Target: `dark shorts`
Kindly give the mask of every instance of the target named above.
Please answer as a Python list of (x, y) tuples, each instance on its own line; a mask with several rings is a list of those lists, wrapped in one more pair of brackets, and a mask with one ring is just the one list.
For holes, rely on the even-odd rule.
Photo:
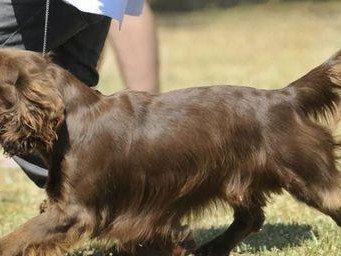
[[(53, 52), (52, 58), (55, 62), (71, 72), (79, 79), (89, 86), (93, 86), (97, 84), (99, 79), (98, 73), (96, 69), (98, 60), (102, 51), (109, 28), (111, 19), (107, 17), (93, 14), (84, 13), (72, 6), (65, 3), (61, 0), (51, 0), (47, 39), (47, 50)], [(0, 45), (6, 44), (2, 47), (15, 47), (40, 52), (42, 51), (43, 45), (46, 0), (0, 0)], [(46, 182), (48, 173), (44, 165), (40, 159), (32, 155), (21, 157), (15, 157), (14, 160), (21, 166), (24, 171), (39, 187), (43, 187)]]
[[(61, 0), (51, 0), (50, 9), (47, 38), (47, 50), (53, 52), (53, 60), (72, 73), (87, 85), (92, 86), (97, 85), (99, 77), (96, 68), (110, 25), (110, 18), (103, 16), (81, 12), (73, 6), (67, 4)], [(34, 51), (41, 52), (43, 47), (43, 41), (45, 17), (45, 8), (46, 0), (0, 0), (0, 46), (6, 42), (5, 47), (16, 47)]]

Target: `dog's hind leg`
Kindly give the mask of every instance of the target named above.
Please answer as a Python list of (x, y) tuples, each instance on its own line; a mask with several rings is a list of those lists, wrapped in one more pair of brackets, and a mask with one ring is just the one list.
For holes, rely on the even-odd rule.
[(261, 228), (265, 219), (264, 214), (262, 209), (262, 205), (260, 205), (258, 200), (254, 200), (249, 203), (242, 206), (232, 206), (234, 209), (234, 220), (233, 222), (226, 231), (211, 241), (197, 249), (194, 253), (195, 256), (224, 256), (228, 255), (234, 247), (250, 234), (254, 232), (258, 232)]
[(81, 240), (88, 237), (91, 232), (91, 217), (83, 209), (76, 207), (67, 207), (63, 209), (57, 206), (50, 206), (47, 211), (33, 218), (15, 230), (15, 231), (0, 239), (0, 256), (61, 256)]
[(341, 179), (339, 175), (335, 175), (335, 179), (325, 184), (322, 180), (319, 183), (309, 184), (309, 181), (295, 182), (295, 184), (291, 184), (287, 189), (290, 194), (300, 201), (305, 203), (308, 205), (329, 216), (341, 227)]
[[(297, 152), (295, 158), (289, 159), (292, 161), (286, 161), (286, 167), (282, 168), (283, 177), (281, 182), (284, 186), (282, 187), (285, 189), (294, 197), (300, 201), (305, 203), (310, 206), (329, 216), (341, 227), (341, 173), (337, 170), (335, 162), (336, 162), (334, 154), (329, 150), (320, 150), (311, 148), (305, 152)], [(319, 152), (315, 157), (308, 156), (313, 152)]]

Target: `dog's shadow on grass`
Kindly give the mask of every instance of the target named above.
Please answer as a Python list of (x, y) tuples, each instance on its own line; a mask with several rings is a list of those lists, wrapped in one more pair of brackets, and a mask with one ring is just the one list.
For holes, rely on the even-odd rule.
[[(235, 250), (236, 251), (242, 253), (255, 253), (274, 249), (281, 250), (289, 246), (298, 246), (307, 240), (313, 240), (317, 239), (318, 235), (317, 233), (313, 231), (310, 225), (302, 224), (283, 224), (280, 223), (276, 224), (266, 224), (260, 232), (252, 235), (243, 241)], [(198, 229), (194, 230), (194, 236), (196, 241), (199, 246), (204, 243), (212, 239), (226, 230), (226, 225), (221, 227), (216, 227), (209, 229)], [(91, 249), (79, 251), (68, 255), (71, 256), (79, 256), (83, 255), (102, 256), (126, 256), (129, 254), (117, 253), (115, 250), (103, 251), (97, 248), (91, 248)], [(152, 254), (147, 256), (153, 256)]]
[[(285, 224), (280, 223), (276, 224), (268, 224), (264, 225), (261, 231), (250, 236), (241, 243), (236, 249), (236, 251), (241, 252), (258, 252), (275, 249), (281, 250), (286, 247), (291, 246), (298, 246), (307, 240), (314, 240), (318, 238), (318, 234), (312, 230), (311, 226), (306, 224)], [(195, 237), (198, 243), (201, 244), (212, 239), (226, 230), (227, 226), (223, 227), (208, 229), (201, 229), (195, 231)]]
[(262, 231), (249, 237), (249, 238), (245, 240), (244, 244), (249, 246), (253, 251), (257, 252), (266, 250), (270, 250), (274, 248), (281, 250), (286, 247), (291, 246), (300, 246), (304, 241), (309, 240), (317, 240), (318, 236), (317, 232), (312, 230), (312, 226), (305, 224), (283, 224), (279, 223), (277, 224), (269, 224), (265, 225)]

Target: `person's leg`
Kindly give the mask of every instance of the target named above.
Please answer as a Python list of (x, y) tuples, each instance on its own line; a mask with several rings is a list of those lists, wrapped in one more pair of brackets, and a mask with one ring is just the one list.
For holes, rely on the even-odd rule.
[[(51, 0), (48, 29), (48, 36), (47, 49), (54, 52), (53, 58), (58, 64), (67, 69), (86, 84), (90, 86), (96, 85), (98, 81), (98, 74), (96, 70), (97, 62), (107, 35), (110, 23), (110, 19), (102, 16), (82, 13), (74, 7), (59, 0)], [(45, 17), (45, 0), (3, 0), (0, 4), (0, 44), (3, 47), (14, 47), (41, 52), (43, 44), (43, 36)], [(43, 187), (47, 179), (48, 172), (40, 159), (32, 155), (25, 156), (16, 156), (14, 159), (24, 171), (39, 187)]]
[(152, 11), (146, 2), (144, 8), (142, 15), (138, 17), (126, 16), (122, 25), (121, 30), (119, 30), (117, 23), (112, 22), (109, 35), (109, 43), (114, 48), (123, 80), (126, 86), (127, 87), (133, 90), (155, 92), (159, 92), (159, 67), (158, 44), (156, 33), (156, 29), (154, 17)]

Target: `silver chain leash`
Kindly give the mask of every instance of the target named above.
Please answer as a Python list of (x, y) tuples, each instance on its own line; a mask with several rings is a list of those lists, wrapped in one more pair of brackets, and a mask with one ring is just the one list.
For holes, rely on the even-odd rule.
[(46, 0), (46, 4), (45, 17), (44, 34), (43, 42), (42, 55), (44, 56), (46, 55), (47, 45), (47, 41), (48, 25), (49, 14), (50, 4), (50, 0)]
[[(44, 56), (46, 55), (47, 43), (48, 24), (49, 14), (50, 4), (50, 0), (46, 0), (45, 18), (44, 30), (43, 41), (42, 55)], [(0, 46), (0, 48), (1, 48), (5, 47), (8, 43), (20, 30), (20, 28), (19, 28), (13, 32)], [(25, 25), (29, 23), (32, 19), (35, 16), (32, 16), (25, 24)]]

